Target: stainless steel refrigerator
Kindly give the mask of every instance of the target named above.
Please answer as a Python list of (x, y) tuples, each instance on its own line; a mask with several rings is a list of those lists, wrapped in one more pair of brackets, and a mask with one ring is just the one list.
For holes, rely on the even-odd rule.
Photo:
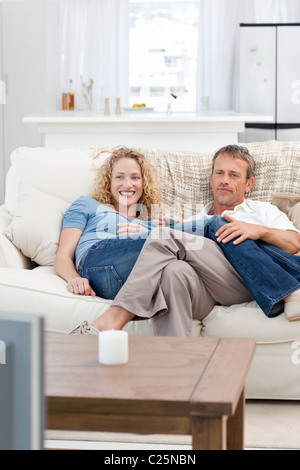
[(245, 113), (259, 113), (273, 116), (273, 123), (246, 123), (246, 133), (240, 135), (240, 142), (266, 141), (273, 139), (281, 141), (300, 141), (300, 24), (240, 24), (239, 87), (239, 111)]

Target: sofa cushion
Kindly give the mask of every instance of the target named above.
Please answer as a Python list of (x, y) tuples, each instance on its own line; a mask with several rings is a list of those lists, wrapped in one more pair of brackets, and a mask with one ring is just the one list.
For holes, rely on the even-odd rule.
[(21, 182), (19, 188), (17, 204), (14, 211), (14, 215), (12, 220), (4, 232), (4, 235), (28, 258), (40, 265), (54, 265), (60, 235), (62, 220), (64, 214), (70, 204), (64, 200), (39, 190), (26, 183)]
[[(287, 215), (297, 229), (300, 230), (300, 195), (295, 194), (283, 193), (275, 193), (272, 197), (272, 203), (275, 205), (283, 212)], [(300, 256), (300, 250), (297, 255)]]
[(6, 181), (5, 204), (8, 211), (13, 214), (17, 204), (18, 198), (18, 190), (20, 182), (28, 183), (36, 188), (72, 203), (78, 197), (82, 195), (89, 195), (95, 176), (95, 169), (93, 161), (88, 150), (73, 148), (64, 148), (58, 149), (46, 148), (32, 148), (22, 147), (14, 150), (11, 155), (11, 166), (8, 172)]
[[(72, 294), (68, 291), (66, 282), (56, 275), (54, 267), (46, 266), (39, 266), (31, 270), (7, 268), (0, 268), (0, 287), (1, 311), (8, 313), (14, 313), (39, 315), (45, 319), (45, 330), (66, 333), (71, 331), (84, 321), (93, 322), (108, 309), (112, 301), (96, 297)], [(124, 328), (129, 334), (146, 336), (153, 335), (153, 329), (151, 320), (145, 320), (143, 321), (133, 321), (128, 323)], [(194, 320), (192, 327), (192, 335), (199, 337), (201, 329), (201, 324), (198, 320)]]
[(291, 221), (292, 221), (296, 228), (298, 228), (300, 231), (300, 202), (299, 202), (293, 206), (288, 215)]
[(294, 224), (296, 228), (300, 230), (300, 194), (278, 193), (274, 193), (272, 197), (272, 203), (278, 207), (281, 211), (285, 213)]
[(202, 336), (227, 337), (241, 337), (256, 338), (258, 344), (280, 343), (294, 341), (300, 339), (300, 322), (289, 322), (285, 317), (284, 313), (274, 318), (268, 318), (258, 306), (256, 301), (245, 303), (228, 307), (220, 306), (215, 306), (208, 316), (203, 321)]
[[(85, 320), (92, 322), (107, 310), (112, 301), (97, 297), (76, 295), (69, 292), (65, 281), (56, 275), (53, 267), (38, 267), (32, 270), (0, 268), (0, 287), (1, 311), (8, 313), (14, 313), (38, 315), (44, 318), (45, 322), (45, 330), (68, 333), (75, 328)], [(127, 329), (130, 334), (154, 334), (150, 321), (148, 320), (144, 322), (129, 322)]]

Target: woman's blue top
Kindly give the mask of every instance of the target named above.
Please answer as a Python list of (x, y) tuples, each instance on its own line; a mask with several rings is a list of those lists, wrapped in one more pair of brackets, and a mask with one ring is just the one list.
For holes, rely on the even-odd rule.
[(131, 218), (123, 215), (115, 211), (115, 209), (100, 203), (94, 199), (86, 196), (81, 196), (71, 205), (64, 215), (62, 225), (62, 229), (67, 228), (77, 228), (83, 231), (75, 253), (75, 265), (77, 266), (78, 261), (86, 250), (102, 239), (115, 238), (121, 238), (117, 232), (119, 228), (116, 224), (127, 222), (133, 222), (142, 225), (148, 231), (125, 235), (125, 237), (140, 238), (147, 238), (151, 229), (156, 226), (154, 220), (146, 221)]

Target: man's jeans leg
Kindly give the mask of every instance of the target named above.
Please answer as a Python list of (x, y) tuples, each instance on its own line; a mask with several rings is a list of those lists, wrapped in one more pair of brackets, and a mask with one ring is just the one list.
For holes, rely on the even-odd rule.
[(209, 221), (205, 228), (205, 236), (217, 242), (219, 246), (228, 260), (241, 276), (249, 290), (258, 304), (267, 316), (276, 316), (283, 311), (283, 303), (276, 305), (287, 296), (300, 288), (300, 258), (261, 241), (246, 240), (235, 246), (232, 240), (226, 243), (218, 242), (215, 234), (219, 228), (228, 222), (222, 216), (213, 216)]

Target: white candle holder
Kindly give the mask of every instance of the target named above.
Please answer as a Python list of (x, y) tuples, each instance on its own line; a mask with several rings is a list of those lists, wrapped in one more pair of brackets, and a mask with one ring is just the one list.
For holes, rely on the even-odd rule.
[(114, 365), (123, 364), (128, 362), (128, 334), (126, 331), (114, 330), (107, 330), (103, 331), (100, 331), (98, 337), (98, 343), (99, 363), (106, 365)]

